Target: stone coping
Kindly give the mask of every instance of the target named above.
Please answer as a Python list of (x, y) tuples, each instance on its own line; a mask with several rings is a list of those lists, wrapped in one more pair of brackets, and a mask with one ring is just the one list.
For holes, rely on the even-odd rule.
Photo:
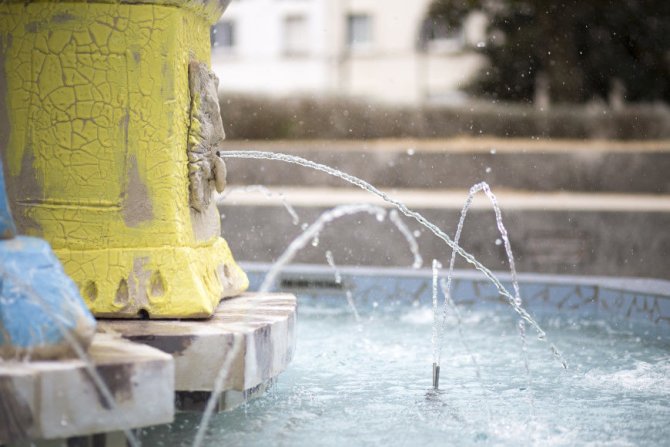
[(79, 359), (28, 362), (20, 361), (0, 361), (0, 444), (7, 442), (18, 442), (29, 439), (59, 439), (147, 426), (172, 422), (174, 414), (174, 367), (172, 357), (151, 347), (129, 342), (119, 337), (97, 333), (87, 353), (115, 399), (114, 409), (96, 386), (87, 369), (85, 362)]
[[(542, 191), (536, 192), (504, 189), (494, 191), (502, 210), (577, 211), (633, 212), (655, 212), (670, 213), (670, 198), (666, 195), (650, 194), (594, 193), (558, 191)], [(355, 203), (369, 203), (388, 208), (393, 206), (377, 197), (359, 188), (300, 187), (275, 185), (268, 188), (269, 193), (237, 185), (230, 185), (220, 208), (225, 212), (226, 207), (241, 206), (258, 206), (281, 207), (286, 203), (301, 207), (330, 207)], [(441, 189), (384, 188), (384, 191), (410, 208), (425, 209), (462, 209), (468, 194), (468, 190)], [(490, 200), (480, 193), (473, 200), (471, 209), (480, 210), (492, 210)]]
[[(525, 308), (533, 314), (562, 315), (571, 318), (599, 319), (616, 323), (624, 321), (641, 324), (650, 331), (645, 331), (645, 336), (670, 336), (670, 281), (644, 278), (609, 277), (529, 274), (517, 275)], [(430, 269), (413, 270), (396, 268), (340, 267), (341, 283), (335, 283), (333, 270), (329, 266), (309, 265), (292, 265), (282, 271), (278, 279), (279, 289), (305, 296), (342, 299), (346, 290), (352, 293), (357, 304), (364, 305), (387, 301), (400, 305), (419, 302), (429, 305), (431, 300), (432, 273)], [(505, 299), (501, 298), (494, 286), (479, 272), (458, 270), (454, 272), (452, 295), (455, 302), (460, 305), (507, 306)], [(249, 276), (252, 288), (258, 286), (269, 268), (268, 264), (246, 263), (243, 267)], [(511, 290), (511, 274), (494, 272), (503, 285)]]
[[(658, 295), (670, 299), (670, 280), (636, 277), (615, 277), (542, 274), (538, 273), (518, 273), (519, 284), (576, 285), (599, 287), (614, 291)], [(426, 268), (417, 269), (392, 267), (358, 266), (338, 266), (338, 270), (343, 274), (354, 276), (390, 276), (414, 278), (422, 278), (431, 277), (433, 270)], [(286, 267), (281, 271), (288, 274), (322, 274), (332, 276), (332, 268), (325, 265), (303, 264), (293, 264)], [(454, 269), (454, 280), (486, 280), (482, 274), (476, 271), (470, 270)], [(243, 269), (251, 274), (261, 274), (270, 270), (271, 264), (263, 263), (242, 262), (241, 265)], [(493, 273), (503, 282), (511, 282), (511, 276), (509, 272), (494, 271)], [(251, 287), (258, 286), (252, 283)]]
[(619, 140), (583, 140), (565, 139), (533, 140), (529, 138), (494, 138), (486, 137), (476, 138), (459, 137), (455, 138), (387, 138), (356, 140), (347, 140), (343, 139), (333, 140), (324, 139), (286, 140), (227, 140), (224, 144), (225, 148), (231, 150), (272, 150), (277, 151), (294, 150), (298, 151), (320, 149), (343, 151), (404, 152), (411, 148), (418, 151), (450, 153), (490, 153), (492, 148), (501, 153), (572, 153), (581, 154), (585, 151), (592, 152), (670, 152), (670, 140), (623, 141)]
[[(293, 141), (229, 141), (224, 148), (228, 151), (248, 150), (285, 153), (328, 165), (360, 178), (384, 190), (392, 188), (461, 190), (465, 195), (471, 186), (485, 180), (496, 193), (503, 189), (553, 192), (570, 191), (647, 194), (670, 194), (670, 183), (666, 174), (670, 168), (670, 140), (621, 142), (617, 141), (581, 141), (559, 140), (547, 141), (484, 139), (422, 140), (397, 140)], [(350, 186), (339, 179), (302, 167), (274, 161), (225, 158), (229, 169), (229, 184), (277, 186), (329, 186), (337, 188)]]

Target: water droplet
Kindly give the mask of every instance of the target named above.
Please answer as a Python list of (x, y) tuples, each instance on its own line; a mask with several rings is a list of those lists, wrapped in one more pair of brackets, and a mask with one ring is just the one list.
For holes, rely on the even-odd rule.
[(502, 244), (502, 240), (499, 238), (498, 237), (495, 241), (495, 243), (498, 247), (499, 246)]
[(319, 238), (317, 234), (313, 239), (311, 243), (311, 244), (313, 247), (317, 247), (319, 244)]
[(491, 167), (486, 167), (485, 171), (486, 173), (490, 173), (492, 171)]
[(415, 149), (413, 148), (408, 148), (406, 152), (406, 153), (408, 153), (406, 154), (411, 156), (415, 154)]
[(496, 154), (497, 150), (495, 148), (491, 148), (493, 149), (490, 149), (490, 153), (492, 154)]
[(379, 305), (380, 304), (376, 301), (374, 301), (373, 304), (373, 308), (377, 308)]
[(481, 41), (476, 44), (477, 49), (478, 48), (484, 48), (486, 46), (485, 42)]
[(301, 226), (301, 228), (304, 232), (308, 227), (308, 224), (307, 223), (303, 223)]
[(417, 238), (421, 236), (421, 231), (417, 230), (416, 229), (413, 233), (413, 235), (416, 239)]

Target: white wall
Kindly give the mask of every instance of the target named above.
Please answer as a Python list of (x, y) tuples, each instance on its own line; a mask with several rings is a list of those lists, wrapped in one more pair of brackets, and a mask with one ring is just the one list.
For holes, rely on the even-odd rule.
[[(212, 50), (212, 65), (220, 80), (221, 89), (225, 91), (234, 91), (277, 94), (318, 92), (327, 87), (328, 72), (323, 61), (326, 48), (326, 39), (329, 33), (324, 21), (326, 15), (323, 10), (323, 0), (240, 0), (232, 2), (221, 19), (235, 22), (236, 46), (230, 50)], [(301, 15), (307, 18), (306, 54), (302, 56), (287, 57), (284, 52), (285, 45), (283, 32), (284, 18), (290, 15)]]
[[(212, 64), (220, 79), (221, 90), (228, 91), (282, 95), (302, 94), (317, 95), (342, 94), (382, 101), (400, 103), (419, 103), (434, 97), (456, 97), (453, 92), (463, 85), (482, 64), (481, 58), (465, 53), (438, 54), (417, 52), (420, 28), (431, 0), (234, 0), (221, 19), (235, 21), (236, 45), (230, 52), (213, 51)], [(308, 21), (305, 43), (306, 53), (302, 56), (288, 57), (284, 52), (284, 18), (290, 15), (304, 15)], [(348, 14), (370, 14), (373, 38), (369, 44), (358, 48), (347, 45), (347, 18)], [(479, 39), (483, 28), (480, 17), (470, 20), (478, 30), (470, 26), (465, 33), (467, 40)]]

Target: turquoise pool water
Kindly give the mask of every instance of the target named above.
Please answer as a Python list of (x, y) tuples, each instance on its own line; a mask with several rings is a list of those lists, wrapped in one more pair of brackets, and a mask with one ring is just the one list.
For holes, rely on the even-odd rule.
[[(431, 349), (432, 311), (426, 299), (411, 299), (389, 302), (384, 296), (353, 294), (362, 320), (358, 323), (342, 294), (300, 296), (297, 352), (291, 365), (267, 394), (233, 411), (214, 416), (205, 445), (286, 446), (405, 445), (666, 445), (670, 436), (670, 339), (647, 321), (603, 320), (576, 311), (571, 315), (541, 311), (537, 319), (569, 364), (567, 371), (551, 356), (547, 345), (528, 332), (529, 373), (525, 370), (515, 313), (503, 306), (473, 305), (463, 307), (462, 340), (459, 336), (455, 318), (449, 317), (443, 350), (440, 391), (431, 390)], [(144, 445), (188, 445), (193, 441), (200, 414), (179, 414), (173, 424), (143, 430)]]

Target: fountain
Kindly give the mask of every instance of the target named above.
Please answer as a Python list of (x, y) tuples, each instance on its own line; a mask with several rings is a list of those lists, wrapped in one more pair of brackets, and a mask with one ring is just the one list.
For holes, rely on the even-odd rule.
[[(6, 240), (0, 241), (3, 334), (55, 326), (57, 356), (35, 346), (21, 350), (0, 337), (3, 357), (55, 357), (45, 361), (3, 361), (0, 365), (0, 442), (90, 437), (122, 430), (130, 445), (172, 445), (265, 444), (269, 440), (293, 445), (490, 443), (496, 445), (664, 442), (668, 435), (670, 288), (667, 282), (545, 276), (517, 274), (511, 245), (495, 196), (485, 182), (472, 187), (453, 238), (427, 217), (358, 177), (300, 157), (264, 151), (225, 150), (223, 127), (216, 95), (218, 81), (208, 68), (208, 30), (228, 1), (148, 0), (136, 2), (5, 2), (0, 5), (0, 126), (9, 130), (0, 141), (10, 197), (20, 231), (49, 240), (64, 269), (41, 240), (12, 251), (4, 248), (17, 243), (4, 196), (0, 193), (0, 232)], [(247, 275), (238, 266), (222, 236), (218, 210), (227, 180), (224, 159), (267, 160), (288, 163), (332, 175), (382, 199), (384, 203), (338, 205), (307, 224), (273, 265), (245, 264)], [(367, 225), (392, 225), (406, 242), (412, 261), (409, 269), (346, 268), (320, 236), (324, 230), (354, 215)], [(511, 273), (495, 273), (462, 247), (461, 235), (473, 195), (482, 190), (491, 201)], [(426, 269), (415, 236), (402, 215), (425, 227), (447, 250)], [(34, 278), (26, 268), (6, 268), (18, 259), (22, 263), (47, 260), (57, 275)], [(321, 250), (325, 266), (290, 265), (298, 250)], [(295, 228), (303, 220), (285, 197), (258, 186), (251, 188), (280, 201)], [(15, 302), (38, 310), (17, 318), (5, 312)], [(43, 301), (42, 279), (47, 277), (58, 295)], [(476, 268), (475, 272), (455, 271), (456, 254)], [(56, 306), (67, 318), (41, 318)], [(94, 337), (92, 321), (83, 301), (100, 320)], [(296, 294), (301, 301), (301, 325), (296, 328)], [(301, 337), (300, 351), (294, 351), (297, 332)], [(640, 414), (633, 424), (627, 424), (629, 414)], [(441, 268), (451, 249), (448, 268)]]
[[(215, 155), (224, 137), (217, 95), (218, 80), (209, 68), (209, 29), (230, 2), (189, 0), (118, 2), (3, 1), (0, 5), (0, 148), (3, 168), (0, 235), (13, 237), (14, 225), (6, 209), (5, 186), (19, 232), (29, 235), (0, 241), (1, 355), (11, 361), (0, 364), (1, 395), (0, 443), (61, 439), (78, 443), (77, 437), (115, 436), (122, 429), (130, 445), (138, 445), (131, 429), (169, 422), (177, 409), (219, 409), (231, 408), (264, 391), (293, 358), (296, 298), (286, 294), (244, 294), (249, 282), (222, 237), (215, 196), (225, 188), (226, 164)], [(98, 319), (96, 335), (91, 313)], [(21, 358), (37, 360), (24, 365)]]

